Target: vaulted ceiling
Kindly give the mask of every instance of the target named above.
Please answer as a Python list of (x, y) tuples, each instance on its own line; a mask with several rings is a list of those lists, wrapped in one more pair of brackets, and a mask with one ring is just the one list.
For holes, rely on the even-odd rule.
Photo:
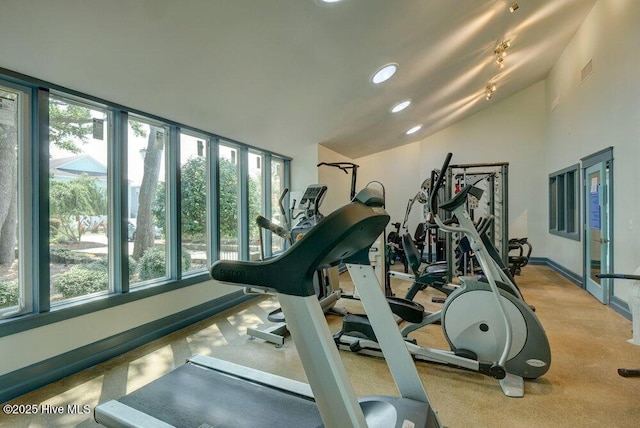
[[(511, 0), (344, 0), (329, 5), (320, 0), (127, 0), (97, 1), (3, 0), (0, 18), (0, 66), (256, 146), (289, 156), (293, 147), (323, 145), (352, 159), (415, 142), (545, 78), (596, 0), (518, 0), (519, 8), (511, 14)], [(387, 63), (398, 63), (398, 71), (388, 81), (375, 86), (370, 79), (377, 69)], [(496, 47), (504, 41), (511, 43), (501, 69), (496, 65)], [(413, 102), (406, 110), (392, 115), (391, 106), (407, 98)], [(496, 86), (491, 100), (485, 99), (488, 84)], [(423, 128), (408, 136), (405, 132), (417, 124)]]

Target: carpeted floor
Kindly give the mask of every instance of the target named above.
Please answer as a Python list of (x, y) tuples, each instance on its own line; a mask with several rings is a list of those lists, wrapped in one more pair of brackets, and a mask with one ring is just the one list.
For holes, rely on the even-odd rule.
[[(418, 363), (418, 369), (431, 401), (444, 425), (450, 427), (634, 427), (640, 424), (640, 378), (621, 378), (616, 371), (619, 367), (640, 368), (640, 348), (626, 342), (631, 336), (631, 322), (597, 301), (593, 297), (545, 266), (527, 266), (517, 280), (528, 303), (534, 305), (549, 338), (553, 358), (550, 370), (540, 379), (525, 382), (525, 397), (509, 398), (503, 394), (496, 380), (474, 373), (437, 365)], [(97, 404), (133, 391), (183, 363), (188, 356), (198, 352), (299, 380), (306, 380), (291, 338), (287, 339), (282, 349), (258, 340), (251, 340), (244, 334), (248, 326), (267, 325), (266, 316), (278, 304), (271, 298), (262, 298), (220, 314), (108, 361), (13, 400), (12, 404), (38, 404), (40, 409), (56, 410), (57, 406), (80, 405), (77, 414), (42, 414), (18, 417), (0, 414), (0, 427), (81, 427), (96, 426), (91, 413)], [(340, 352), (357, 395), (383, 394), (392, 395), (397, 393), (383, 359)], [(418, 343), (443, 347), (446, 343), (437, 324), (413, 333)], [(336, 305), (358, 313), (360, 303), (343, 299)], [(394, 279), (392, 285), (396, 295), (404, 295), (409, 284)], [(341, 318), (331, 314), (328, 318), (332, 332), (340, 328)], [(429, 293), (421, 292), (416, 300), (431, 306)], [(339, 279), (346, 290), (350, 285), (350, 277), (345, 272)]]

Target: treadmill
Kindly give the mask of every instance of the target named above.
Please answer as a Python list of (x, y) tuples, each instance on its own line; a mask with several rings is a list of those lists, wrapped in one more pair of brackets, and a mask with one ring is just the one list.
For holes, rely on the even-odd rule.
[[(267, 427), (387, 427), (402, 428), (441, 427), (440, 422), (431, 405), (414, 363), (400, 333), (368, 256), (369, 247), (382, 234), (390, 217), (383, 208), (384, 198), (375, 190), (367, 188), (360, 192), (351, 203), (330, 214), (279, 257), (263, 261), (217, 261), (211, 268), (211, 278), (226, 284), (260, 288), (277, 294), (308, 380), (307, 384), (203, 355), (192, 356), (186, 364), (121, 399), (104, 402), (95, 408), (94, 417), (97, 422), (109, 427), (192, 427), (196, 428), (223, 427), (246, 428)], [(400, 396), (371, 396), (357, 399), (330, 332), (314, 290), (313, 276), (318, 269), (337, 265), (342, 262), (346, 264), (377, 337)]]

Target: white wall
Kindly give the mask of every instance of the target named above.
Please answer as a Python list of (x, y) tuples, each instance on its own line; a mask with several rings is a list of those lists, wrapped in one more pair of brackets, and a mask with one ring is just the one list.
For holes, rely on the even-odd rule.
[[(335, 167), (322, 166), (318, 168), (318, 182), (328, 186), (327, 194), (321, 210), (325, 215), (350, 202), (350, 194), (352, 171), (345, 173), (341, 170)], [(352, 159), (339, 154), (323, 146), (318, 145), (318, 162), (353, 162)], [(356, 191), (359, 190), (360, 184), (359, 178), (358, 181)]]
[(506, 99), (500, 101), (465, 120), (421, 141), (421, 162), (422, 174), (426, 176), (433, 168), (440, 168), (447, 152), (453, 152), (452, 164), (509, 162), (509, 237), (528, 237), (534, 248), (533, 256), (544, 257), (546, 252), (547, 218), (547, 181), (543, 154), (545, 132), (544, 111), (544, 83), (540, 82)]
[(318, 152), (315, 146), (306, 146), (298, 145), (291, 148), (289, 154), (293, 160), (291, 163), (291, 192), (303, 192), (309, 184), (313, 184), (318, 182), (318, 173), (316, 165), (319, 162), (318, 157)]
[[(372, 181), (379, 181), (385, 186), (386, 211), (391, 215), (391, 223), (403, 222), (407, 205), (409, 198), (413, 198), (420, 189), (420, 185), (424, 180), (420, 173), (421, 169), (420, 147), (418, 142), (357, 159), (354, 162), (360, 165), (358, 181), (360, 189)], [(421, 211), (423, 206), (414, 205), (408, 224), (409, 231), (412, 235), (418, 222), (422, 219)], [(388, 226), (387, 233), (392, 229)]]
[[(600, 0), (595, 6), (559, 59), (547, 79), (547, 120), (548, 128), (546, 154), (547, 170), (552, 172), (577, 163), (581, 158), (613, 145), (614, 165), (614, 267), (616, 271), (631, 273), (640, 265), (640, 230), (640, 196), (637, 190), (640, 174), (638, 163), (640, 159), (640, 56), (638, 50), (640, 39), (637, 23), (640, 16), (640, 2), (629, 0)], [(577, 273), (582, 274), (582, 243), (549, 235), (548, 257)], [(615, 295), (626, 301), (629, 282), (617, 281), (614, 290)], [(580, 70), (593, 59), (593, 73), (585, 82), (581, 82)], [(559, 105), (551, 111), (551, 101), (557, 96)]]
[(199, 284), (85, 315), (0, 338), (0, 376), (123, 332), (212, 300), (238, 289), (211, 281)]
[[(545, 111), (544, 102), (545, 98), (544, 83), (541, 82), (509, 98), (498, 102), (473, 116), (427, 138), (422, 141), (354, 160), (359, 165), (358, 188), (373, 180), (381, 181), (386, 187), (387, 208), (392, 222), (403, 221), (408, 200), (416, 195), (423, 180), (429, 176), (432, 169), (440, 168), (447, 152), (454, 153), (454, 163), (509, 162), (509, 209), (510, 237), (528, 236), (534, 245), (534, 256), (546, 257), (547, 215), (547, 172), (544, 166)], [(415, 205), (410, 216), (409, 231), (412, 232), (421, 217), (422, 206)], [(320, 150), (320, 160), (335, 159), (335, 153), (327, 150)]]

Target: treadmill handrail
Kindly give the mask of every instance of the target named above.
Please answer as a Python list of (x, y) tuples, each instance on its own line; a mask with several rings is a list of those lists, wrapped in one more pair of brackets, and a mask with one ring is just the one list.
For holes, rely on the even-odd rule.
[[(299, 296), (310, 296), (315, 295), (313, 276), (318, 269), (337, 265), (342, 262), (357, 260), (369, 264), (368, 251), (372, 244), (383, 232), (390, 218), (384, 209), (378, 206), (367, 206), (357, 196), (353, 202), (337, 210), (323, 219), (292, 246), (276, 258), (263, 261), (239, 261), (219, 260), (212, 265), (210, 272), (212, 278), (226, 283), (246, 285), (284, 294)], [(286, 279), (293, 277), (301, 278), (300, 282), (292, 283)], [(369, 189), (366, 200), (378, 200), (371, 197)]]

